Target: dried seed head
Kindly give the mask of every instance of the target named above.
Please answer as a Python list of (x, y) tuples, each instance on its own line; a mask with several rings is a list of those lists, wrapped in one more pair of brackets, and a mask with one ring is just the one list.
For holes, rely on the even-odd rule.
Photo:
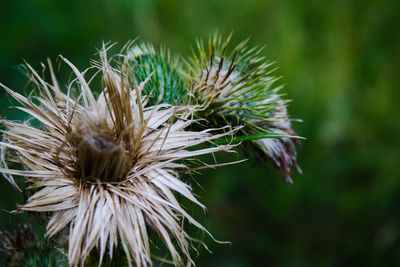
[[(67, 59), (62, 58), (74, 71), (76, 78), (69, 87), (68, 94), (62, 92), (51, 69), (52, 83), (46, 82), (28, 65), (32, 73), (32, 78), (38, 88), (40, 105), (4, 86), (5, 90), (25, 107), (20, 108), (41, 123), (41, 128), (36, 128), (31, 125), (1, 121), (9, 129), (4, 134), (4, 142), (0, 142), (3, 150), (13, 151), (14, 156), (11, 160), (22, 163), (26, 170), (17, 170), (4, 167), (0, 171), (9, 175), (19, 175), (27, 177), (31, 189), (37, 190), (20, 209), (30, 211), (51, 212), (52, 216), (47, 226), (47, 235), (53, 236), (69, 224), (69, 266), (83, 265), (92, 248), (99, 247), (101, 263), (107, 249), (111, 258), (113, 251), (120, 241), (124, 248), (130, 265), (143, 266), (152, 265), (148, 229), (153, 229), (160, 237), (169, 251), (175, 265), (189, 265), (193, 263), (189, 250), (193, 239), (184, 231), (184, 220), (208, 234), (207, 230), (183, 209), (176, 198), (177, 193), (203, 208), (206, 208), (192, 195), (190, 186), (179, 180), (177, 169), (189, 170), (183, 160), (196, 156), (223, 150), (230, 151), (231, 145), (206, 148), (186, 149), (232, 133), (212, 135), (209, 130), (194, 132), (184, 130), (192, 123), (193, 107), (175, 107), (167, 104), (146, 106), (149, 98), (140, 94), (149, 78), (137, 85), (131, 70), (127, 70), (122, 62), (119, 69), (112, 68), (106, 55), (107, 48), (103, 48), (100, 52), (101, 62), (94, 62), (94, 66), (101, 73), (104, 86), (99, 97), (95, 98), (83, 73), (79, 72)], [(70, 97), (71, 87), (79, 88), (78, 98)]]

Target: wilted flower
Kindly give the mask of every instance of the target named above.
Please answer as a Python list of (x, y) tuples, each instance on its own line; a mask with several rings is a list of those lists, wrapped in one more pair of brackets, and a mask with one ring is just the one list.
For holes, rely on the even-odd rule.
[(36, 238), (31, 224), (20, 224), (17, 229), (13, 232), (7, 231), (0, 231), (0, 251), (4, 252), (9, 258), (9, 264), (12, 266), (16, 266), (16, 264), (22, 261), (26, 256), (26, 250), (30, 248), (36, 242)]
[(29, 222), (26, 224), (18, 224), (16, 231), (0, 231), (0, 251), (7, 255), (7, 259), (6, 266), (13, 266), (17, 267), (24, 266), (65, 266), (67, 259), (64, 254), (54, 249), (54, 245), (53, 242), (47, 242), (41, 238), (35, 235), (32, 224)]
[(255, 48), (247, 48), (247, 40), (241, 43), (230, 54), (228, 50), (230, 36), (226, 41), (222, 41), (221, 37), (215, 34), (205, 46), (203, 42), (198, 42), (198, 51), (189, 62), (188, 66), (189, 80), (191, 84), (193, 99), (204, 106), (203, 110), (197, 114), (216, 127), (227, 125), (244, 125), (240, 132), (242, 136), (241, 140), (250, 140), (257, 148), (257, 156), (267, 155), (281, 171), (286, 182), (293, 183), (290, 174), (292, 165), (298, 168), (296, 161), (295, 143), (299, 142), (295, 132), (291, 127), (286, 108), (286, 103), (278, 94), (281, 87), (275, 87), (274, 84), (277, 78), (271, 75), (271, 69), (272, 63), (265, 62), (264, 58), (260, 56), (261, 49)]
[[(38, 89), (38, 97), (25, 97), (2, 85), (8, 93), (24, 106), (18, 108), (33, 117), (42, 126), (36, 127), (28, 123), (18, 123), (1, 120), (8, 130), (4, 132), (4, 142), (0, 143), (4, 150), (4, 162), (13, 161), (22, 164), (24, 170), (10, 169), (5, 165), (0, 171), (10, 176), (17, 175), (28, 177), (31, 189), (37, 190), (20, 209), (26, 211), (51, 212), (52, 216), (47, 226), (47, 234), (51, 237), (69, 224), (69, 262), (71, 266), (82, 265), (93, 248), (98, 248), (101, 262), (107, 249), (110, 257), (120, 240), (126, 253), (130, 265), (142, 266), (152, 265), (148, 227), (158, 234), (168, 249), (175, 265), (193, 264), (189, 251), (192, 239), (184, 230), (183, 223), (187, 221), (208, 234), (207, 230), (187, 213), (178, 202), (176, 194), (181, 195), (204, 209), (191, 192), (190, 186), (180, 180), (177, 174), (177, 169), (188, 170), (183, 160), (204, 154), (231, 149), (230, 145), (187, 150), (187, 148), (224, 136), (210, 134), (211, 129), (198, 132), (184, 131), (192, 122), (193, 107), (176, 107), (166, 104), (147, 106), (148, 98), (140, 93), (152, 75), (138, 85), (130, 69), (126, 70), (126, 64), (122, 62), (119, 70), (111, 68), (104, 47), (100, 52), (101, 62), (95, 62), (94, 66), (102, 75), (102, 92), (96, 99), (89, 86), (93, 77), (88, 82), (84, 76), (86, 71), (82, 73), (66, 59), (61, 57), (72, 69), (76, 77), (69, 86), (67, 95), (61, 91), (50, 64), (51, 84), (42, 79), (28, 64), (33, 81)], [(79, 93), (77, 97), (72, 97), (75, 90)]]

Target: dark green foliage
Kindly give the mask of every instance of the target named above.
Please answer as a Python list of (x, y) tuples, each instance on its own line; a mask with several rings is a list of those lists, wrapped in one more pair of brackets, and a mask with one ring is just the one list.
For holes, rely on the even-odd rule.
[(57, 267), (68, 266), (68, 260), (67, 255), (63, 254), (64, 252), (55, 248), (54, 244), (50, 243), (44, 240), (35, 244), (35, 246), (26, 248), (26, 253), (24, 261), (18, 261), (14, 266), (38, 267), (46, 266), (51, 267)]
[[(113, 257), (114, 258), (110, 259), (107, 254), (107, 257), (104, 257), (102, 264), (100, 266), (103, 267), (111, 267), (115, 266), (122, 267), (128, 267), (128, 265), (126, 255), (121, 245), (116, 249), (114, 249), (113, 253)], [(98, 267), (99, 263), (100, 254), (98, 250), (94, 249), (89, 255), (86, 260), (85, 262), (85, 266), (88, 267)]]

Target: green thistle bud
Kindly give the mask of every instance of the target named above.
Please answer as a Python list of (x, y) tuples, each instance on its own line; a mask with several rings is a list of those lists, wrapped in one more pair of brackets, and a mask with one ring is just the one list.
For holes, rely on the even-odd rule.
[(186, 102), (187, 91), (185, 87), (185, 80), (182, 74), (182, 65), (176, 56), (172, 56), (168, 50), (162, 48), (158, 53), (151, 44), (142, 44), (140, 45), (135, 45), (129, 49), (127, 56), (128, 62), (138, 82), (141, 83), (148, 80), (143, 89), (143, 94), (151, 97), (149, 100), (149, 105), (154, 105), (157, 103), (164, 103), (168, 104), (179, 105)]
[(294, 144), (299, 142), (295, 132), (291, 127), (286, 108), (286, 101), (282, 100), (279, 94), (280, 86), (275, 86), (275, 82), (279, 79), (270, 74), (275, 70), (270, 67), (274, 64), (267, 61), (260, 55), (262, 48), (247, 48), (248, 39), (242, 42), (229, 52), (230, 35), (224, 42), (219, 35), (215, 34), (206, 45), (201, 41), (197, 42), (198, 51), (193, 53), (193, 58), (188, 62), (189, 85), (196, 102), (203, 105), (203, 110), (196, 114), (207, 121), (206, 127), (221, 127), (227, 125), (237, 126), (244, 125), (239, 134), (243, 135), (255, 145), (257, 155), (263, 159), (267, 156), (271, 158), (276, 166), (280, 169), (286, 182), (293, 183), (290, 175), (291, 167), (295, 165), (298, 169)]

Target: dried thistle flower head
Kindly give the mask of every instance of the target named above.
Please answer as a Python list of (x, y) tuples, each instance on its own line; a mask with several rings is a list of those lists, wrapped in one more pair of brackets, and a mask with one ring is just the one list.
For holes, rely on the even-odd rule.
[(286, 101), (282, 100), (279, 94), (280, 87), (273, 86), (277, 78), (271, 75), (273, 63), (265, 62), (264, 58), (260, 56), (261, 49), (247, 47), (247, 40), (236, 46), (230, 54), (229, 49), (230, 37), (225, 41), (216, 33), (206, 45), (202, 41), (197, 42), (198, 50), (188, 64), (188, 74), (191, 90), (196, 102), (204, 105), (204, 109), (197, 113), (199, 117), (203, 118), (216, 127), (220, 127), (227, 124), (234, 125), (245, 125), (240, 131), (243, 137), (241, 140), (251, 140), (256, 147), (258, 157), (265, 158), (264, 154), (271, 158), (276, 166), (280, 169), (286, 182), (293, 183), (290, 175), (292, 165), (300, 171), (296, 162), (295, 144), (299, 142), (295, 132), (291, 127), (286, 108)]
[[(84, 77), (86, 71), (82, 73), (66, 59), (61, 57), (72, 69), (76, 77), (69, 86), (67, 95), (61, 91), (49, 62), (52, 83), (46, 82), (28, 65), (32, 75), (32, 80), (38, 89), (38, 97), (25, 97), (2, 85), (5, 90), (24, 107), (18, 107), (42, 124), (39, 128), (26, 123), (18, 123), (2, 120), (2, 124), (8, 128), (0, 145), (12, 155), (3, 162), (12, 161), (22, 163), (24, 170), (11, 169), (4, 165), (0, 172), (27, 177), (31, 189), (37, 190), (20, 209), (25, 211), (50, 212), (52, 216), (47, 226), (47, 235), (52, 237), (69, 224), (69, 266), (83, 265), (92, 248), (98, 248), (101, 262), (107, 249), (110, 257), (120, 240), (126, 253), (130, 265), (143, 266), (152, 265), (148, 228), (157, 233), (169, 251), (175, 265), (189, 265), (193, 263), (189, 251), (192, 239), (184, 230), (184, 220), (208, 234), (207, 230), (183, 209), (176, 198), (177, 193), (203, 208), (206, 208), (192, 195), (190, 186), (178, 179), (177, 169), (188, 169), (183, 160), (200, 155), (230, 149), (231, 145), (188, 150), (187, 148), (224, 136), (209, 134), (210, 131), (194, 132), (184, 130), (192, 123), (193, 109), (188, 107), (176, 107), (166, 104), (147, 106), (149, 98), (140, 94), (151, 76), (138, 85), (130, 70), (126, 69), (126, 64), (122, 62), (119, 70), (112, 68), (106, 56), (107, 49), (103, 47), (100, 52), (101, 62), (94, 62), (94, 67), (100, 71), (103, 84), (102, 92), (96, 100), (89, 85), (93, 77), (88, 81)], [(71, 97), (74, 88), (78, 90), (78, 98)]]

